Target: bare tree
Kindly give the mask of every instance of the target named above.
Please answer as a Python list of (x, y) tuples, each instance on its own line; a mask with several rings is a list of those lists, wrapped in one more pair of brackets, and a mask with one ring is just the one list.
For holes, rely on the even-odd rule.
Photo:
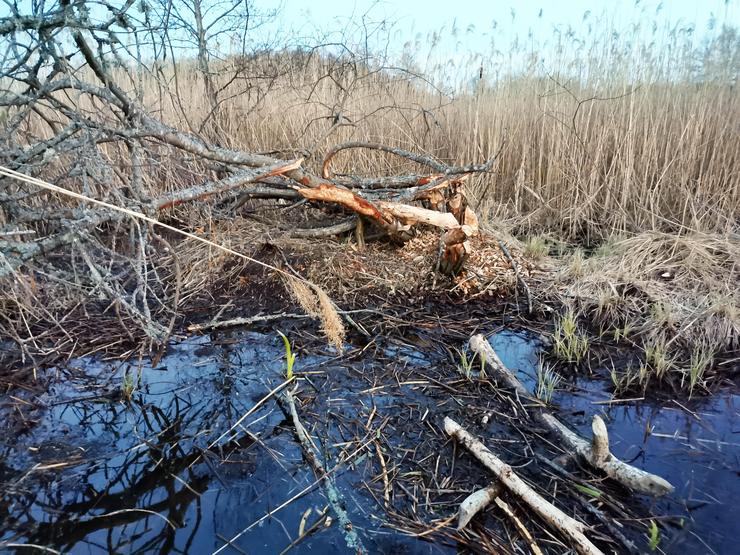
[[(230, 83), (241, 79), (249, 86), (249, 64), (236, 63), (220, 89), (214, 80), (207, 86), (213, 109), (198, 126), (188, 121), (183, 109), (186, 131), (157, 117), (144, 95), (145, 78), (157, 84), (160, 106), (166, 101), (180, 107), (184, 100), (177, 81), (181, 64), (187, 64), (187, 44), (193, 44), (199, 70), (208, 81), (213, 74), (214, 40), (235, 35), (244, 44), (251, 16), (248, 3), (233, 1), (210, 4), (162, 2), (155, 8), (133, 0), (61, 0), (57, 2), (33, 2), (22, 7), (6, 1), (8, 16), (0, 18), (0, 43), (4, 52), (0, 66), (0, 110), (3, 116), (0, 193), (0, 279), (12, 280), (22, 266), (58, 250), (73, 256), (69, 265), (52, 265), (55, 278), (112, 300), (121, 313), (137, 322), (151, 339), (160, 342), (172, 331), (179, 298), (161, 277), (158, 253), (169, 244), (159, 230), (158, 213), (177, 205), (203, 199), (240, 196), (299, 199), (337, 205), (391, 236), (402, 240), (418, 222), (443, 229), (436, 268), (456, 274), (466, 259), (468, 237), (477, 232), (477, 220), (465, 201), (461, 186), (468, 175), (489, 170), (492, 162), (458, 168), (401, 149), (363, 142), (340, 145), (326, 153), (321, 176), (304, 169), (302, 160), (288, 160), (265, 154), (225, 148), (204, 133), (204, 124), (213, 115)], [(337, 83), (338, 99), (334, 106), (326, 105), (329, 127), (309, 155), (336, 129), (349, 121), (344, 104), (361, 82), (390, 69), (382, 64), (372, 65), (345, 45), (336, 47), (340, 54), (325, 55), (326, 73), (321, 78)], [(423, 173), (381, 178), (332, 178), (329, 166), (335, 153), (352, 148), (375, 149), (427, 167)], [(175, 165), (188, 185), (166, 190), (158, 185), (162, 172)], [(36, 187), (59, 187), (51, 198)], [(306, 60), (319, 51), (309, 48)], [(51, 186), (32, 179), (43, 177)], [(328, 233), (337, 233), (331, 221)]]
[(214, 72), (211, 60), (220, 61), (227, 57), (245, 57), (251, 52), (248, 38), (261, 26), (276, 15), (274, 10), (267, 13), (257, 12), (249, 0), (218, 0), (210, 2), (199, 0), (157, 0), (154, 8), (170, 49), (173, 59), (194, 56), (197, 62), (197, 68), (203, 79), (209, 103), (213, 112), (218, 111), (220, 91), (214, 81)]

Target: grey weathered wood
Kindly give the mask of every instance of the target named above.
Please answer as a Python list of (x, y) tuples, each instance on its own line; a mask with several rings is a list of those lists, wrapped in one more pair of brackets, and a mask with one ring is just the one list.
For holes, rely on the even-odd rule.
[[(610, 453), (606, 426), (598, 415), (594, 416), (592, 427), (594, 433), (592, 442), (585, 440), (569, 429), (546, 410), (539, 409), (534, 416), (560, 441), (564, 448), (572, 454), (577, 455), (593, 467), (603, 471), (610, 477), (633, 491), (650, 495), (659, 496), (671, 493), (675, 489), (670, 483), (661, 477), (639, 469), (620, 460)], [(479, 334), (472, 337), (469, 342), (470, 348), (478, 355), (493, 372), (496, 377), (523, 397), (527, 397), (531, 395), (518, 379), (501, 361), (485, 337)]]

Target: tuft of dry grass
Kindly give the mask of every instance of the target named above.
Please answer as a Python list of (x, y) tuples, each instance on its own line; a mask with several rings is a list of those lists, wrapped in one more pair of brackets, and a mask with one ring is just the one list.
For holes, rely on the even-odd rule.
[(335, 347), (340, 354), (343, 350), (346, 330), (334, 304), (327, 294), (319, 286), (314, 286), (314, 290), (318, 299), (318, 303), (321, 311), (320, 314), (322, 325), (322, 329), (327, 338)]
[(535, 261), (540, 261), (546, 258), (549, 253), (549, 246), (545, 237), (537, 235), (539, 236), (531, 236), (526, 239), (524, 243), (523, 250), (524, 254), (529, 258)]
[(613, 242), (608, 249), (598, 249), (584, 262), (582, 273), (562, 272), (557, 277), (563, 295), (574, 300), (580, 314), (603, 333), (612, 333), (616, 339), (628, 339), (643, 347), (645, 363), (640, 369), (639, 381), (644, 387), (653, 378), (658, 381), (678, 378), (682, 386), (692, 390), (708, 376), (717, 354), (739, 348), (740, 342), (740, 240), (734, 235), (691, 233), (682, 235), (653, 232), (646, 232)]
[(309, 316), (320, 319), (323, 331), (328, 341), (341, 353), (343, 349), (346, 333), (343, 323), (334, 303), (323, 289), (318, 286), (292, 276), (284, 276), (284, 281), (293, 298)]
[(308, 285), (304, 281), (291, 276), (283, 276), (283, 280), (287, 288), (291, 293), (293, 298), (301, 306), (305, 313), (315, 318), (321, 318), (321, 310), (319, 304), (319, 300)]

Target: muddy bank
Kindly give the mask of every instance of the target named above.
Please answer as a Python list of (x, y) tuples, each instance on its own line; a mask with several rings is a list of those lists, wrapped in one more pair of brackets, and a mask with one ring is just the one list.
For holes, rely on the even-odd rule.
[[(50, 389), (41, 396), (15, 395), (2, 401), (2, 422), (26, 425), (20, 434), (4, 435), (0, 444), (0, 540), (9, 550), (13, 544), (34, 544), (66, 552), (283, 552), (347, 552), (346, 538), (327, 504), (325, 492), (305, 463), (292, 428), (270, 394), (285, 381), (284, 350), (278, 336), (234, 331), (190, 338), (173, 345), (153, 369), (150, 360), (110, 361), (86, 357), (45, 373)], [(586, 436), (592, 414), (601, 412), (608, 422), (614, 455), (669, 479), (678, 489), (671, 497), (655, 503), (576, 467), (568, 468), (590, 491), (552, 474), (536, 457), (556, 458), (561, 453), (516, 413), (516, 407), (487, 379), (468, 380), (460, 375), (452, 348), (463, 343), (432, 324), (339, 354), (319, 343), (298, 339), (299, 413), (335, 480), (354, 528), (369, 552), (452, 553), (461, 549), (510, 551), (528, 546), (497, 508), (477, 517), (468, 531), (458, 533), (450, 519), (463, 497), (492, 478), (441, 432), (441, 420), (448, 415), (461, 420), (553, 502), (594, 527), (594, 540), (606, 551), (620, 550), (603, 527), (582, 510), (578, 495), (610, 516), (641, 550), (648, 550), (647, 522), (660, 523), (658, 548), (666, 552), (729, 552), (737, 539), (731, 508), (737, 493), (740, 444), (737, 440), (738, 397), (729, 393), (692, 403), (610, 403), (605, 381), (581, 379), (565, 385), (552, 397), (563, 420)], [(501, 357), (532, 389), (541, 345), (526, 333), (507, 330), (492, 334), (492, 343)], [(548, 553), (567, 552), (514, 498), (507, 499)]]

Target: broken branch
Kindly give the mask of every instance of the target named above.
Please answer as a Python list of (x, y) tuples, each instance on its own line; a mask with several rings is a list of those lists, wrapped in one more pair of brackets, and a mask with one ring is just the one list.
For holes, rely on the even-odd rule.
[[(607, 430), (601, 418), (596, 415), (593, 422), (594, 440), (590, 443), (570, 430), (547, 411), (541, 410), (536, 413), (539, 420), (559, 441), (571, 453), (579, 456), (593, 467), (600, 470), (629, 489), (641, 493), (658, 496), (671, 493), (675, 488), (663, 478), (632, 466), (618, 459), (609, 453)], [(497, 378), (516, 391), (521, 396), (529, 398), (530, 394), (516, 377), (501, 361), (489, 343), (483, 335), (478, 334), (471, 337), (469, 343), (471, 350), (478, 354), (495, 374)]]
[(552, 528), (570, 540), (577, 551), (583, 555), (595, 555), (603, 553), (584, 536), (585, 525), (568, 516), (559, 509), (547, 501), (529, 486), (514, 472), (512, 468), (497, 457), (481, 442), (476, 439), (452, 419), (447, 416), (444, 420), (445, 433), (454, 438), (473, 454), (483, 465), (496, 475), (503, 485), (536, 513)]

